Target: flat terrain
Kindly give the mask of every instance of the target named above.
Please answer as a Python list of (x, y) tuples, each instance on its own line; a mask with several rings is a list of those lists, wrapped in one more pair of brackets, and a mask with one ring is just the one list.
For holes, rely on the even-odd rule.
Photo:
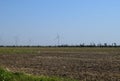
[(103, 81), (120, 81), (120, 48), (46, 48), (36, 48), (38, 47), (31, 48), (33, 47), (27, 48), (13, 48), (3, 47), (5, 48), (0, 48), (0, 66), (5, 67), (6, 67), (12, 71), (17, 71), (24, 72), (36, 75), (58, 76), (62, 77), (66, 77), (80, 80), (89, 81), (96, 81), (94, 80)]

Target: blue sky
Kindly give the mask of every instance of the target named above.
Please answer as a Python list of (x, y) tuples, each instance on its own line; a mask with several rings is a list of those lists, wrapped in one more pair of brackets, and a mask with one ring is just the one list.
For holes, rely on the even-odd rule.
[(60, 44), (77, 44), (84, 43), (88, 44), (92, 42), (99, 43), (111, 43), (115, 42), (119, 44), (120, 44), (120, 36), (119, 38), (120, 32), (120, 0), (0, 0), (0, 45), (14, 45), (17, 41), (17, 44), (22, 45), (29, 45), (27, 44), (36, 45), (53, 45), (57, 44), (57, 34), (59, 34), (60, 38)]

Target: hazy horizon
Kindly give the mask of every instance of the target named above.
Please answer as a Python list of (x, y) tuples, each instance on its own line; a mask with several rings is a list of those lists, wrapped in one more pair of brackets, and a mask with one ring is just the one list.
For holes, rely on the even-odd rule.
[(120, 36), (119, 38), (120, 32), (119, 33), (120, 27), (120, 4), (119, 6), (120, 1), (118, 0), (98, 0), (100, 1), (92, 0), (1, 0), (0, 3), (0, 45), (16, 45), (14, 44), (23, 45), (56, 45), (57, 43), (57, 39), (58, 39), (57, 35), (59, 35), (60, 43), (61, 44), (65, 44), (74, 45), (82, 43), (87, 43), (85, 44), (93, 43), (93, 42), (97, 44), (100, 43), (106, 43), (110, 44), (116, 42), (114, 43), (120, 44)]

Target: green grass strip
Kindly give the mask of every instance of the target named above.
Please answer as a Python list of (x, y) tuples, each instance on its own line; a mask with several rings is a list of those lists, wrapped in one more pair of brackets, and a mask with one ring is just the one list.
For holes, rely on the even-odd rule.
[(41, 76), (35, 76), (22, 73), (17, 73), (19, 72), (14, 73), (6, 70), (2, 68), (0, 68), (0, 81), (78, 81), (76, 80), (65, 78), (55, 77)]

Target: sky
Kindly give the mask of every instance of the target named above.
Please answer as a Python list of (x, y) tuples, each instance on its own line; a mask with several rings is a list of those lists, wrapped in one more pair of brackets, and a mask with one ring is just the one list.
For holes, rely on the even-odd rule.
[(14, 44), (21, 45), (57, 45), (58, 37), (59, 34), (59, 38), (60, 44), (65, 44), (74, 45), (82, 43), (87, 43), (85, 44), (94, 43), (112, 43), (117, 42), (115, 43), (120, 44), (120, 0), (0, 0), (0, 45), (16, 45)]

